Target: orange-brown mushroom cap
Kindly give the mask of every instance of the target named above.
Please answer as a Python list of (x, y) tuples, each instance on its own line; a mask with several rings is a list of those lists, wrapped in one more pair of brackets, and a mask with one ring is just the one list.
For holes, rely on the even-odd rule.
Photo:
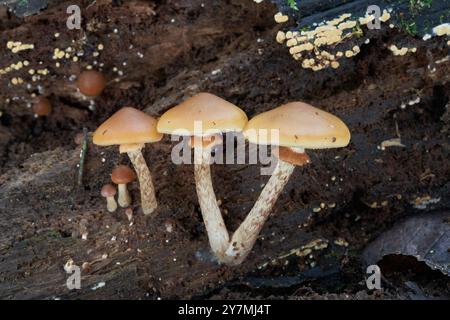
[(106, 198), (115, 196), (116, 192), (117, 192), (116, 188), (112, 185), (111, 184), (107, 184), (103, 186), (101, 190), (101, 195)]
[(33, 113), (39, 116), (46, 116), (50, 114), (52, 110), (51, 104), (49, 100), (47, 98), (43, 97), (38, 97), (32, 107), (32, 109)]
[(103, 146), (127, 144), (140, 144), (160, 141), (163, 135), (156, 131), (157, 120), (145, 113), (132, 107), (124, 107), (118, 111), (98, 127), (93, 136), (93, 140), (94, 144)]
[(116, 184), (126, 184), (136, 179), (136, 175), (134, 171), (132, 169), (125, 165), (119, 165), (113, 169), (111, 177), (112, 181)]
[[(343, 121), (337, 117), (329, 113), (302, 102), (293, 102), (281, 106), (272, 110), (259, 114), (250, 120), (244, 130), (243, 135), (252, 143), (266, 145), (272, 145), (310, 149), (319, 149), (343, 147), (347, 146), (350, 140), (350, 131)], [(271, 134), (271, 130), (277, 131), (278, 135)]]
[[(241, 132), (248, 120), (245, 112), (233, 104), (221, 98), (209, 93), (199, 93), (165, 112), (158, 121), (157, 129), (159, 133), (173, 134), (185, 136), (204, 136), (228, 132)], [(201, 129), (195, 126), (201, 121)]]
[(99, 96), (105, 88), (106, 84), (106, 80), (102, 73), (98, 71), (92, 70), (82, 71), (77, 80), (77, 86), (82, 94), (86, 96), (92, 97)]

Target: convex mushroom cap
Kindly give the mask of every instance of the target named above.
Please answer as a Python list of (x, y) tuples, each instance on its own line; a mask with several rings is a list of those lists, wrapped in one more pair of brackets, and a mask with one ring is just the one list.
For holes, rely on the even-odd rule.
[(132, 169), (127, 166), (123, 165), (118, 165), (120, 166), (115, 167), (112, 172), (111, 179), (115, 184), (127, 184), (131, 182), (136, 179), (136, 175)]
[[(162, 138), (162, 134), (157, 132), (156, 129), (157, 121), (149, 115), (141, 111), (131, 107), (124, 107), (118, 111), (97, 128), (93, 136), (93, 140), (94, 144), (103, 146), (118, 145), (130, 145), (123, 147), (126, 149), (130, 147), (134, 149), (142, 148), (143, 144), (160, 141)], [(120, 150), (125, 152), (131, 150)]]
[(116, 189), (113, 185), (109, 184), (107, 184), (103, 186), (101, 190), (101, 194), (105, 199), (106, 197), (107, 204), (107, 208), (109, 212), (113, 212), (116, 211), (117, 207), (117, 204), (114, 197), (116, 194)]
[(83, 95), (90, 97), (95, 97), (100, 95), (104, 89), (106, 85), (106, 80), (102, 73), (98, 71), (92, 70), (82, 71), (77, 80), (77, 84), (78, 88)]
[(110, 184), (107, 184), (103, 186), (101, 190), (101, 195), (106, 198), (110, 197), (114, 197), (115, 196), (117, 191), (115, 187), (114, 186)]
[(209, 136), (222, 133), (231, 132), (238, 132), (242, 131), (248, 120), (245, 112), (233, 104), (221, 98), (209, 93), (199, 93), (199, 94), (186, 100), (180, 104), (170, 109), (164, 113), (158, 121), (157, 130), (161, 133), (172, 134), (184, 136)]
[[(348, 145), (350, 140), (350, 131), (343, 121), (329, 113), (302, 102), (292, 102), (266, 112), (259, 114), (250, 120), (244, 130), (244, 136), (252, 143), (264, 145), (271, 145), (305, 149), (320, 149), (344, 147)], [(279, 136), (271, 134), (270, 130), (278, 130)]]

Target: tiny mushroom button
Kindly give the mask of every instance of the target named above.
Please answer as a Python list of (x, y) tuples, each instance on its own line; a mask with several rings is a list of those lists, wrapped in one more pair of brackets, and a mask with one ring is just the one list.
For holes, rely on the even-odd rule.
[(218, 259), (223, 262), (224, 253), (229, 244), (229, 236), (219, 208), (217, 202), (211, 179), (210, 166), (212, 148), (222, 143), (222, 134), (229, 132), (238, 132), (242, 131), (248, 120), (246, 113), (233, 104), (217, 96), (207, 93), (201, 93), (164, 112), (158, 122), (158, 132), (163, 133), (190, 137), (189, 145), (194, 148), (194, 166), (197, 195), (211, 247)]
[(93, 142), (97, 145), (104, 146), (119, 145), (121, 153), (127, 153), (136, 171), (140, 186), (142, 208), (145, 215), (151, 214), (157, 207), (156, 197), (151, 175), (141, 151), (145, 144), (160, 141), (163, 135), (156, 131), (156, 127), (157, 121), (152, 117), (141, 111), (131, 107), (124, 107), (118, 111), (97, 128), (93, 136)]
[(100, 95), (104, 89), (106, 85), (106, 80), (102, 73), (98, 71), (92, 70), (82, 71), (77, 80), (77, 84), (78, 88), (83, 95), (90, 97), (95, 97)]
[(128, 207), (131, 203), (131, 197), (127, 188), (127, 184), (131, 182), (137, 178), (133, 170), (127, 166), (123, 165), (119, 165), (113, 169), (111, 177), (112, 182), (118, 185), (119, 192), (118, 197), (118, 204), (122, 207)]

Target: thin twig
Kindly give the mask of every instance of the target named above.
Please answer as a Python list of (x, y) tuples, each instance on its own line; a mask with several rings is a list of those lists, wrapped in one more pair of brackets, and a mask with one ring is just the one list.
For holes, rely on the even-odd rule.
[(80, 158), (78, 174), (78, 178), (77, 182), (78, 186), (82, 186), (84, 168), (84, 164), (87, 151), (88, 141), (88, 132), (86, 127), (84, 127), (83, 130), (83, 139), (81, 145), (82, 145), (80, 153)]

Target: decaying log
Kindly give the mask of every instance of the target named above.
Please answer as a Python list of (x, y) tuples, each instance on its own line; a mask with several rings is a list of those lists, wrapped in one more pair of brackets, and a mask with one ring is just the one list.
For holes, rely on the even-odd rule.
[[(249, 273), (263, 273), (266, 268), (281, 268), (289, 258), (299, 263), (308, 258), (301, 255), (304, 245), (321, 238), (331, 245), (316, 252), (333, 253), (336, 238), (344, 238), (354, 250), (360, 251), (369, 241), (399, 218), (425, 210), (449, 208), (450, 177), (448, 137), (440, 131), (446, 125), (445, 106), (448, 101), (450, 65), (445, 59), (449, 51), (438, 38), (425, 43), (417, 39), (407, 38), (417, 49), (417, 53), (398, 57), (383, 47), (382, 36), (388, 40), (397, 35), (379, 33), (357, 58), (348, 60), (337, 70), (326, 69), (319, 73), (302, 69), (274, 40), (278, 27), (261, 21), (275, 14), (276, 8), (266, 6), (261, 18), (252, 20), (242, 29), (227, 21), (205, 27), (215, 11), (211, 9), (187, 28), (187, 41), (180, 51), (173, 54), (177, 29), (169, 22), (156, 28), (169, 31), (170, 46), (159, 37), (155, 42), (142, 31), (135, 37), (145, 44), (137, 50), (147, 50), (144, 61), (132, 58), (125, 79), (113, 83), (97, 101), (98, 113), (90, 113), (83, 122), (67, 125), (66, 130), (81, 125), (92, 129), (123, 104), (133, 104), (156, 116), (188, 96), (201, 91), (209, 91), (225, 98), (242, 107), (251, 116), (288, 101), (303, 100), (336, 114), (347, 123), (352, 133), (350, 147), (338, 150), (310, 152), (312, 164), (295, 172), (278, 201), (249, 258), (239, 267), (218, 266), (209, 252), (207, 237), (201, 220), (195, 189), (192, 165), (173, 165), (170, 160), (172, 143), (168, 136), (160, 143), (148, 145), (144, 155), (153, 172), (159, 205), (157, 219), (145, 219), (136, 200), (133, 209), (133, 218), (130, 223), (123, 210), (108, 213), (99, 194), (102, 184), (109, 182), (111, 169), (122, 159), (116, 148), (100, 148), (89, 144), (82, 187), (76, 186), (80, 147), (68, 142), (70, 137), (58, 140), (50, 131), (63, 125), (50, 117), (44, 124), (43, 134), (29, 137), (23, 132), (20, 140), (27, 145), (50, 137), (58, 141), (16, 163), (14, 150), (17, 146), (6, 133), (0, 145), (5, 145), (5, 168), (0, 177), (0, 299), (135, 298), (139, 299), (209, 297), (214, 290), (230, 283), (242, 282)], [(214, 185), (228, 228), (233, 231), (245, 217), (268, 178), (260, 175), (259, 165), (213, 165), (212, 170)], [(60, 85), (56, 76), (44, 83), (48, 91), (57, 98), (60, 93), (67, 98), (55, 101), (85, 111), (85, 105), (72, 97), (67, 85)], [(81, 290), (70, 290), (66, 286), (67, 276), (63, 267), (69, 259), (82, 268)], [(4, 111), (14, 116), (6, 128), (15, 125), (28, 110), (13, 103)], [(38, 19), (31, 17), (20, 29), (3, 32), (4, 39), (39, 26)], [(232, 20), (245, 21), (249, 16), (257, 17), (262, 9), (253, 3)], [(232, 5), (223, 7), (216, 15), (241, 12), (241, 1), (231, 1)], [(382, 141), (400, 137), (405, 147), (379, 148)], [(118, 57), (104, 58), (109, 67), (116, 66), (125, 57), (118, 51)], [(260, 25), (259, 41), (246, 31), (252, 25)], [(425, 204), (425, 209), (416, 209), (415, 204), (429, 198), (441, 200)], [(139, 199), (138, 184), (130, 185), (133, 199)], [(87, 226), (87, 240), (81, 240), (80, 223)], [(164, 227), (167, 218), (175, 222), (172, 232)], [(227, 44), (208, 52), (210, 46), (220, 41)], [(15, 91), (9, 87), (1, 92), (2, 98)], [(201, 1), (193, 2), (187, 8), (200, 8)], [(167, 56), (152, 57), (165, 50), (170, 51)], [(112, 44), (112, 53), (120, 47)], [(195, 50), (202, 57), (192, 57)], [(35, 122), (24, 122), (34, 128)]]

